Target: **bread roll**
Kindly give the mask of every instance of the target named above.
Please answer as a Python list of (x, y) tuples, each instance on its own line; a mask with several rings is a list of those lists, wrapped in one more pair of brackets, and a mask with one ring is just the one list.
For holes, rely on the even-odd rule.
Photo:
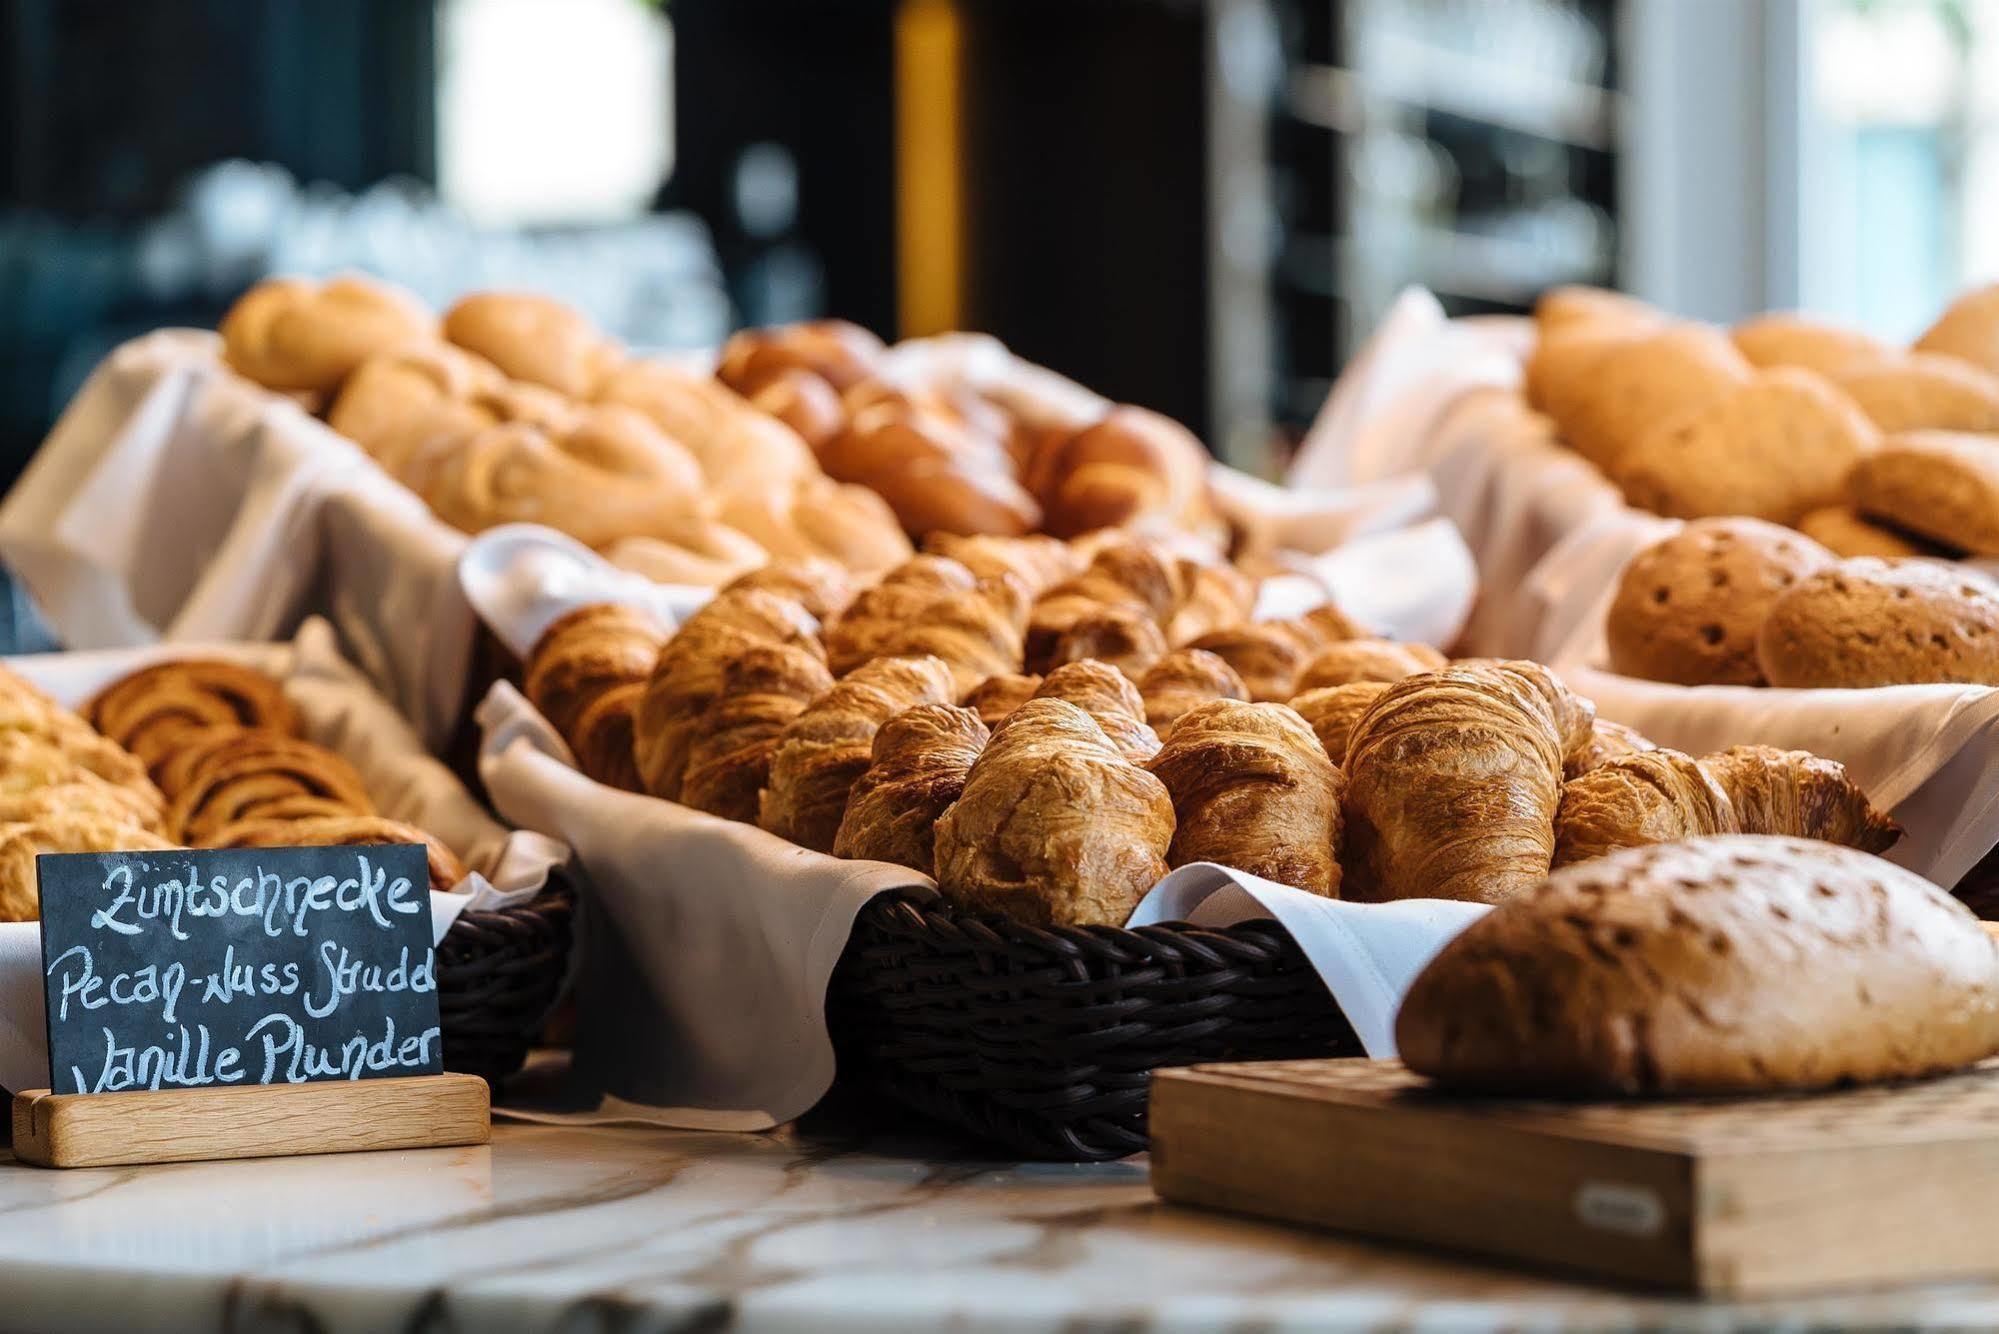
[(1041, 926), (1121, 925), (1146, 891), (1167, 872), (1165, 855), (1175, 829), (1172, 801), (1160, 780), (1122, 757), (1086, 712), (1062, 700), (1036, 699), (1017, 710), (973, 764), (961, 796), (935, 825), (935, 874), (946, 900), (971, 911), (998, 913)]
[(219, 325), (225, 362), (244, 377), (273, 390), (328, 393), (369, 356), (435, 338), (436, 319), (414, 295), (392, 285), (351, 273), (320, 282), (297, 278), (270, 278), (257, 283), (230, 308)]
[(561, 302), (541, 295), (484, 291), (463, 298), (445, 313), (442, 324), (444, 336), (452, 343), (480, 355), (514, 379), (541, 385), (573, 398), (589, 398), (623, 359), (622, 349), (598, 331), (584, 315)]
[(929, 875), (934, 867), (934, 827), (937, 819), (960, 796), (971, 768), (989, 739), (988, 729), (970, 709), (932, 703), (908, 709), (888, 719), (874, 735), (869, 766), (853, 787), (832, 848), (836, 857), (892, 862)]
[(1918, 876), (1855, 850), (1794, 839), (1732, 836), (1629, 849), (1560, 872), (1471, 925), (1437, 956), (1412, 985), (1396, 1021), (1397, 1050), (1410, 1069), (1452, 1085), (1509, 1094), (1567, 1096), (1748, 1093), (1924, 1076), (1967, 1066), (1999, 1051), (1999, 953), (1968, 911)]
[(717, 378), (745, 396), (763, 388), (790, 372), (802, 372), (822, 381), (836, 393), (844, 393), (873, 374), (885, 349), (880, 339), (859, 325), (836, 319), (822, 319), (736, 332), (723, 345), (716, 369)]
[(1540, 340), (1527, 368), (1530, 402), (1553, 418), (1562, 439), (1613, 476), (1628, 453), (1635, 451), (1660, 422), (1714, 404), (1750, 380), (1752, 370), (1721, 331), (1702, 325), (1676, 324), (1656, 328), (1586, 324), (1572, 332)]
[(633, 407), (694, 455), (712, 492), (719, 497), (789, 496), (792, 488), (820, 474), (811, 450), (793, 430), (756, 409), (722, 383), (666, 362), (640, 359), (613, 368), (597, 387), (595, 400)]
[(840, 484), (822, 476), (812, 476), (786, 488), (729, 491), (721, 495), (717, 517), (753, 538), (776, 560), (825, 559), (835, 561), (863, 579), (877, 578), (910, 557), (914, 549), (885, 502), (866, 487)]
[(1917, 341), (1915, 347), (1922, 351), (1947, 355), (1999, 375), (1999, 285), (1989, 285), (1973, 289), (1959, 296)]
[(1877, 362), (1890, 354), (1882, 344), (1864, 334), (1797, 315), (1777, 313), (1758, 316), (1736, 325), (1730, 336), (1735, 346), (1750, 364), (1762, 368), (1782, 366), (1800, 367), (1826, 375), (1858, 362)]
[(956, 693), (949, 665), (934, 656), (884, 657), (862, 665), (819, 695), (784, 728), (770, 757), (769, 780), (759, 804), (758, 825), (803, 847), (822, 852), (831, 852), (855, 783), (869, 768), (875, 732), (892, 716), (923, 704), (950, 704)]
[(1851, 399), (1885, 435), (1924, 430), (1983, 432), (1999, 429), (1999, 376), (1948, 356), (1917, 352), (1892, 355), (1841, 367), (1827, 376), (1833, 385)]
[(1871, 558), (1843, 561), (1799, 581), (1773, 603), (1758, 635), (1757, 650), (1763, 673), (1772, 685), (1788, 687), (1860, 687), (1937, 682), (1999, 684), (1999, 589), (1981, 575), (1926, 561), (1891, 563)]
[[(401, 444), (435, 415), (457, 409), (478, 413), (474, 400), (500, 393), (506, 381), (497, 368), (476, 355), (443, 343), (418, 343), (371, 355), (347, 375), (328, 413), (327, 424), (377, 458), (388, 452), (400, 456), (408, 452)], [(491, 416), (466, 418), (473, 425), (490, 424)]]
[(1678, 533), (1640, 552), (1625, 566), (1605, 624), (1611, 668), (1621, 674), (1682, 685), (1761, 684), (1765, 678), (1757, 660), (1756, 641), (1763, 622), (1779, 595), (1803, 578), (1834, 563), (1831, 554), (1808, 539), (1776, 525), (1749, 518), (1719, 518), (1693, 521)]
[(1943, 432), (1919, 432), (1895, 436), (1854, 468), (1848, 484), (1855, 503), (1865, 514), (1949, 547), (1977, 555), (1999, 555), (1999, 442), (1985, 436)]
[(1648, 303), (1619, 292), (1586, 285), (1563, 285), (1545, 290), (1535, 301), (1533, 317), (1537, 331), (1543, 337), (1589, 325), (1634, 328), (1656, 326), (1664, 322), (1664, 315)]
[(1172, 799), (1177, 827), (1166, 857), (1171, 867), (1210, 861), (1326, 897), (1339, 896), (1342, 779), (1305, 721), (1285, 705), (1219, 700), (1198, 706), (1181, 718), (1171, 738), (1148, 766), (1165, 785)]
[(1215, 523), (1206, 480), (1210, 457), (1197, 438), (1178, 423), (1158, 413), (1124, 405), (1072, 435), (1047, 441), (1028, 464), (1026, 483), (1042, 506), (1045, 530), (1062, 538), (1110, 527), (1159, 528), (1198, 531)]
[(1041, 521), (1041, 509), (1014, 478), (1012, 464), (1001, 448), (937, 414), (911, 414), (880, 404), (856, 415), (819, 451), (819, 461), (829, 477), (866, 486), (883, 497), (908, 533), (916, 538), (933, 531), (968, 534), (1020, 535), (1033, 532)]
[[(1797, 523), (1798, 532), (1818, 542), (1837, 557), (1875, 556), (1890, 559), (1919, 558), (1953, 558), (1957, 553), (1941, 544), (1866, 517), (1849, 504), (1818, 508), (1803, 516)], [(1864, 477), (1878, 465), (1876, 460), (1894, 446), (1891, 440), (1881, 451), (1877, 451), (1857, 465), (1855, 473)], [(1853, 478), (1850, 474), (1849, 489), (1853, 488)]]

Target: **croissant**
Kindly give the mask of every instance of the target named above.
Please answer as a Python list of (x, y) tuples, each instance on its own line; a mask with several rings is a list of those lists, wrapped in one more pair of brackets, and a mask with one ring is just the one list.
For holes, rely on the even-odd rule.
[(1235, 626), (1247, 621), (1256, 601), (1257, 581), (1231, 566), (1188, 560), (1182, 560), (1185, 591), (1165, 627), (1167, 643), (1175, 647), (1184, 646), (1203, 635)]
[(1338, 860), (1344, 781), (1303, 719), (1284, 705), (1219, 700), (1198, 706), (1183, 717), (1148, 768), (1165, 784), (1173, 803), (1177, 828), (1166, 856), (1170, 866), (1215, 862), (1325, 897), (1338, 897), (1342, 871)]
[(1408, 898), (1444, 898), (1494, 903), (1536, 885), (1550, 870), (1554, 849), (1554, 823), (1561, 797), (1565, 725), (1581, 708), (1553, 676), (1533, 664), (1456, 666), (1394, 682), (1361, 718), (1348, 741), (1344, 885), (1347, 896), (1372, 901)]
[(1062, 661), (1056, 654), (1064, 638), (1080, 625), (1103, 620), (1114, 609), (1124, 609), (1127, 620), (1141, 618), (1157, 625), (1169, 616), (1185, 594), (1184, 573), (1180, 560), (1160, 543), (1127, 537), (1096, 550), (1087, 569), (1051, 587), (1035, 603), (1029, 615), (1024, 646), (1028, 670), (1045, 672)]
[(683, 805), (731, 820), (754, 822), (758, 815), (759, 801), (781, 733), (815, 698), (832, 687), (834, 681), (819, 657), (803, 648), (786, 644), (753, 644), (726, 661), (718, 693), (692, 727), (688, 758), (679, 798)]
[(432, 834), (406, 823), (378, 816), (326, 816), (286, 820), (248, 819), (230, 824), (216, 831), (203, 846), (211, 848), (270, 847), (420, 845), (426, 849), (430, 890), (452, 892), (468, 877), (468, 870), (454, 852)]
[(1654, 749), (1611, 760), (1564, 784), (1556, 822), (1555, 867), (1601, 856), (1618, 848), (1673, 841), (1716, 834), (1740, 832), (1736, 813), (1727, 794), (1714, 781), (1699, 761), (1671, 749)]
[(1581, 755), (1568, 763), (1567, 777), (1573, 779), (1593, 770), (1614, 759), (1655, 749), (1653, 743), (1626, 725), (1599, 718), (1593, 721), (1591, 743)]
[(224, 734), (210, 743), (188, 748), (197, 752), (167, 812), (167, 826), (188, 846), (203, 846), (219, 829), (252, 817), (285, 818), (308, 814), (372, 815), (376, 812), (359, 775), (345, 759), (319, 745), (280, 733), (249, 729)]
[(1026, 472), (1028, 485), (1044, 507), (1046, 531), (1066, 537), (1108, 527), (1155, 526), (1194, 531), (1216, 525), (1207, 487), (1209, 456), (1198, 440), (1180, 424), (1155, 412), (1123, 405), (1072, 435), (1049, 438), (1030, 460)]
[(1199, 705), (1218, 700), (1247, 701), (1248, 689), (1238, 674), (1223, 659), (1202, 649), (1181, 649), (1163, 657), (1141, 676), (1137, 686), (1144, 705), (1144, 718), (1162, 740), (1169, 740), (1178, 719)]
[(1730, 798), (1742, 833), (1788, 835), (1842, 844), (1877, 855), (1897, 842), (1903, 831), (1896, 822), (1874, 808), (1840, 763), (1800, 751), (1785, 751), (1771, 746), (1740, 746), (1702, 758), (1700, 765)]
[(916, 537), (934, 531), (1020, 535), (1035, 531), (1041, 517), (1040, 508), (1014, 478), (1012, 464), (1002, 448), (940, 413), (911, 412), (892, 404), (877, 404), (852, 415), (846, 426), (819, 450), (819, 462), (830, 477), (867, 486), (886, 500), (905, 530)]
[(573, 739), (581, 716), (607, 689), (646, 680), (667, 638), (648, 614), (631, 607), (608, 602), (578, 607), (547, 625), (530, 650), (524, 667), (523, 688), (527, 699), (565, 739)]
[(1160, 750), (1160, 740), (1145, 721), (1145, 704), (1134, 684), (1114, 667), (1098, 661), (1086, 660), (1063, 664), (1049, 674), (1035, 692), (1035, 698), (1061, 699), (1082, 709), (1092, 717), (1109, 741), (1131, 762), (1143, 764)]
[(891, 572), (881, 583), (865, 591), (827, 628), (826, 641), (829, 663), (836, 675), (844, 676), (872, 658), (932, 654), (950, 665), (959, 686), (952, 699), (990, 676), (1017, 670), (1021, 667), (1021, 619), (1027, 606), (1024, 590), (1010, 574), (980, 579), (956, 562), (933, 556), (917, 556)]
[(987, 678), (961, 697), (960, 703), (974, 712), (988, 728), (996, 725), (1034, 695), (1044, 679), (1041, 675), (1013, 673), (1003, 673)]
[(1403, 643), (1381, 639), (1355, 639), (1332, 644), (1320, 650), (1304, 667), (1295, 684), (1296, 693), (1364, 681), (1392, 682), (1408, 676), (1436, 670), (1446, 665), (1447, 659), (1435, 649), (1419, 643)]
[(1092, 659), (1108, 663), (1135, 680), (1169, 652), (1166, 635), (1149, 615), (1134, 606), (1102, 605), (1077, 617), (1047, 645), (1037, 664), (1044, 670), (1054, 670), (1063, 664)]
[(1206, 650), (1223, 659), (1237, 672), (1249, 690), (1251, 699), (1258, 702), (1280, 702), (1298, 694), (1296, 683), (1308, 659), (1333, 642), (1358, 637), (1362, 632), (1335, 609), (1326, 606), (1302, 617), (1276, 621), (1248, 622), (1195, 637), (1185, 646)]
[(581, 772), (597, 782), (622, 791), (639, 792), (645, 790), (635, 760), (635, 716), (646, 687), (645, 679), (618, 683), (601, 691), (578, 714), (567, 740)]
[(762, 589), (797, 601), (822, 623), (829, 621), (849, 606), (859, 590), (848, 569), (833, 561), (813, 556), (776, 561), (738, 577), (724, 587), (723, 592), (751, 588)]
[(973, 764), (990, 738), (987, 727), (970, 709), (944, 704), (925, 704), (901, 712), (884, 723), (874, 736), (869, 767), (853, 786), (831, 850), (838, 857), (892, 862), (929, 875), (934, 865), (934, 828), (937, 818), (959, 797)]
[(731, 655), (758, 643), (795, 645), (811, 653), (817, 647), (816, 622), (800, 603), (762, 590), (750, 589), (717, 596), (688, 619), (660, 651), (634, 712), (634, 760), (645, 792), (674, 801), (680, 794), (695, 723), (720, 689), (722, 670)]
[(132, 823), (117, 821), (89, 811), (69, 811), (39, 817), (29, 822), (8, 825), (0, 830), (0, 922), (34, 921), (39, 917), (39, 893), (36, 856), (47, 853), (65, 853), (160, 850), (175, 846), (161, 837)]
[(234, 663), (208, 659), (180, 659), (143, 668), (110, 684), (84, 706), (83, 718), (100, 733), (135, 756), (150, 772), (192, 734), (214, 727), (257, 727), (290, 734), (298, 733), (297, 714), (278, 682), (261, 672)]
[(1062, 700), (1036, 699), (1016, 712), (973, 764), (960, 797), (935, 823), (935, 876), (946, 899), (971, 911), (998, 912), (1035, 925), (1122, 925), (1138, 901), (1168, 870), (1165, 858), (1174, 830), (1173, 801), (1158, 778), (1123, 758), (1086, 712)]
[(1388, 688), (1389, 683), (1368, 681), (1305, 691), (1290, 700), (1289, 704), (1313, 729), (1329, 759), (1336, 765), (1345, 765), (1350, 736), (1359, 719)]
[(1080, 556), (1071, 546), (1046, 535), (1005, 536), (985, 534), (965, 535), (933, 531), (924, 541), (923, 551), (958, 561), (979, 577), (1013, 574), (1034, 598), (1061, 581), (1079, 574), (1085, 564)]
[(771, 754), (768, 784), (762, 794), (756, 822), (764, 829), (818, 852), (831, 852), (854, 785), (870, 765), (872, 742), (879, 727), (896, 714), (922, 704), (950, 704), (957, 694), (950, 666), (934, 656), (880, 658), (860, 666), (819, 695), (783, 729)]

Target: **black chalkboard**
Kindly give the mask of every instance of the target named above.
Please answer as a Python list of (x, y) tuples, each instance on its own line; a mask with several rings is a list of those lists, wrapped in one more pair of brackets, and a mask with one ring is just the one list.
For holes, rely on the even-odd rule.
[(402, 845), (43, 855), (38, 858), (52, 1090), (61, 1094), (438, 1074), (443, 1067), (425, 850)]

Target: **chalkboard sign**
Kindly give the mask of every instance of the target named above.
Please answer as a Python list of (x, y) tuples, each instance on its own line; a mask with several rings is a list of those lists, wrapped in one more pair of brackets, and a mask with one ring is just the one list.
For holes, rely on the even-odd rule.
[(411, 1076), (441, 1073), (441, 1041), (425, 850), (401, 845), (45, 855), (37, 857), (52, 1085), (56, 1093), (95, 1093)]

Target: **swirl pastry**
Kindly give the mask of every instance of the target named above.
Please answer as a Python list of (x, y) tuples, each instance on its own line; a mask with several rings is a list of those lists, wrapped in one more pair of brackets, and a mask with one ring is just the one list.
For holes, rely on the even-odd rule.
[(299, 727), (296, 712), (277, 681), (253, 668), (214, 659), (179, 659), (143, 668), (111, 684), (84, 706), (84, 717), (98, 731), (136, 756), (155, 775), (166, 759), (196, 734), (213, 728), (248, 727), (296, 735)]
[(321, 746), (279, 733), (252, 729), (225, 734), (213, 742), (188, 748), (196, 753), (168, 810), (167, 827), (189, 846), (203, 846), (218, 831), (233, 823), (255, 817), (296, 818), (308, 815), (373, 815), (374, 807), (358, 774), (346, 760)]
[(230, 823), (217, 830), (204, 846), (214, 848), (420, 845), (426, 849), (430, 890), (450, 893), (470, 875), (460, 858), (432, 834), (413, 825), (374, 815), (338, 815), (283, 819), (251, 818)]

